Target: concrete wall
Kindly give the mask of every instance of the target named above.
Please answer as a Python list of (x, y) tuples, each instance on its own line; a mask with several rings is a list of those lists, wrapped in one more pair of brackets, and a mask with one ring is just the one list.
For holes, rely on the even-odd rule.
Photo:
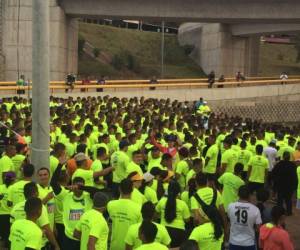
[(181, 26), (180, 26), (178, 38), (181, 45), (189, 44), (195, 46), (195, 48), (191, 55), (191, 56), (202, 68), (207, 75), (213, 69), (218, 77), (222, 74), (226, 76), (234, 76), (236, 72), (240, 71), (249, 76), (257, 74), (258, 68), (259, 44), (259, 37), (254, 36), (248, 37), (233, 36), (230, 29), (231, 25), (221, 24), (215, 24), (187, 23)]
[[(26, 78), (32, 79), (32, 0), (21, 0), (19, 28), (18, 27), (18, 0), (3, 0), (4, 16), (3, 27), (4, 31), (3, 40), (3, 54), (5, 57), (5, 74), (4, 78), (7, 80), (16, 80), (18, 76), (18, 70), (20, 74), (25, 74)], [(56, 0), (49, 0), (50, 8), (50, 76), (51, 80), (60, 80), (65, 78), (65, 75), (69, 72), (77, 72), (77, 52), (78, 34), (77, 21), (67, 17), (62, 9), (57, 4)]]

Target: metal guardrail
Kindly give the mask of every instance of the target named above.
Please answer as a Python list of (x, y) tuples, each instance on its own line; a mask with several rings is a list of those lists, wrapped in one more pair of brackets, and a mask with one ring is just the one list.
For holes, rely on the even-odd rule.
[[(104, 85), (91, 84), (87, 85), (75, 85), (73, 89), (80, 89), (93, 90), (101, 88), (104, 89), (112, 89), (116, 91), (119, 89), (134, 89), (132, 88), (146, 89), (151, 87), (160, 88), (167, 88), (165, 89), (174, 88), (190, 88), (188, 89), (197, 88), (208, 88), (208, 82), (194, 82), (190, 83), (186, 82), (182, 83), (170, 83), (150, 84), (147, 80), (147, 82), (143, 84), (139, 84), (133, 83), (122, 84), (118, 81), (119, 84), (111, 84), (107, 83)], [(213, 87), (221, 87), (221, 86), (225, 88), (232, 87), (260, 86), (267, 85), (272, 85), (281, 84), (283, 80), (250, 80), (246, 81), (240, 82), (235, 81), (221, 82), (223, 83), (216, 82)], [(12, 90), (12, 91), (32, 89), (32, 86), (16, 86), (14, 82), (14, 85), (5, 86), (0, 84), (0, 90)], [(68, 89), (64, 82), (55, 82), (55, 85), (53, 82), (48, 86), (53, 93), (56, 90), (63, 90)], [(295, 84), (300, 83), (300, 79), (291, 79), (285, 80), (285, 84)]]

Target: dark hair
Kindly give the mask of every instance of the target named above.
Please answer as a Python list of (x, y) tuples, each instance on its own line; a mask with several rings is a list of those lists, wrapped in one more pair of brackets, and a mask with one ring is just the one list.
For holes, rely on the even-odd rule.
[(37, 215), (40, 210), (41, 212), (42, 207), (42, 203), (41, 199), (34, 197), (32, 197), (26, 200), (24, 209), (27, 217), (37, 216), (35, 215)]
[(139, 229), (140, 234), (143, 235), (147, 243), (150, 243), (154, 241), (156, 237), (157, 233), (158, 230), (156, 225), (154, 223), (147, 221), (143, 221)]
[(244, 185), (240, 187), (238, 191), (238, 196), (242, 199), (248, 200), (251, 194), (249, 187), (245, 185)]
[(16, 145), (16, 149), (17, 153), (19, 153), (24, 149), (26, 148), (26, 144), (18, 143)]
[(263, 146), (260, 144), (259, 143), (256, 147), (256, 153), (260, 155), (263, 153)]
[(56, 143), (54, 146), (54, 152), (56, 152), (61, 151), (66, 149), (65, 145), (62, 143)]
[(50, 170), (48, 168), (44, 167), (40, 168), (37, 172), (39, 172), (45, 170), (49, 173), (47, 174), (50, 174)]
[(283, 207), (279, 206), (274, 206), (272, 209), (271, 213), (272, 221), (275, 225), (278, 225), (280, 219), (285, 213), (285, 209)]
[(201, 172), (197, 173), (196, 177), (196, 181), (197, 185), (202, 186), (203, 186), (207, 184), (207, 175)]
[(164, 153), (162, 156), (161, 162), (162, 161), (166, 161), (172, 159), (172, 156), (168, 153)]
[(290, 152), (286, 151), (283, 153), (283, 158), (282, 156), (283, 160), (288, 161), (290, 160)]
[(141, 212), (143, 220), (146, 220), (151, 221), (153, 219), (155, 212), (155, 207), (153, 203), (149, 201), (145, 203), (144, 203), (142, 207)]
[(180, 154), (178, 155), (184, 158), (187, 158), (189, 155), (189, 150), (187, 148), (183, 147), (181, 148), (180, 148), (178, 153)]
[(236, 163), (236, 164), (234, 168), (234, 173), (239, 175), (240, 174), (243, 172), (244, 166), (242, 163)]
[(133, 189), (133, 184), (131, 180), (129, 179), (123, 179), (120, 184), (120, 192), (125, 195), (128, 195), (132, 193)]
[(178, 195), (180, 192), (180, 186), (178, 182), (173, 180), (169, 183), (168, 192), (167, 200), (165, 210), (165, 220), (169, 223), (171, 223), (176, 217), (176, 199)]
[(72, 181), (73, 184), (78, 183), (83, 183), (84, 185), (85, 181), (82, 177), (75, 177)]
[(33, 195), (38, 193), (38, 188), (36, 184), (37, 183), (31, 182), (30, 182), (24, 185), (24, 187), (23, 192), (24, 190), (24, 196), (26, 200), (32, 197), (33, 197)]
[(23, 167), (23, 176), (28, 178), (33, 176), (35, 171), (34, 165), (30, 164), (25, 164)]
[(76, 149), (76, 152), (79, 153), (85, 153), (86, 151), (87, 145), (85, 144), (81, 144), (83, 143), (79, 144), (78, 145)]
[(188, 240), (184, 242), (183, 242), (180, 247), (179, 250), (199, 250), (198, 243), (194, 240)]
[(97, 157), (102, 156), (107, 153), (105, 148), (103, 147), (99, 147), (97, 150)]

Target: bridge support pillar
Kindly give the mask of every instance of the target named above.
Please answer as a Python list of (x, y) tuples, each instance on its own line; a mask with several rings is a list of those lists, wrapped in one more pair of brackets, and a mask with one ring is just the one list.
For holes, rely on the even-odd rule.
[(223, 74), (226, 76), (234, 76), (236, 72), (240, 71), (248, 76), (257, 75), (258, 71), (259, 41), (259, 37), (254, 36), (246, 37), (232, 36), (230, 29), (230, 25), (222, 24), (197, 24), (186, 24), (181, 27), (179, 31), (179, 42), (182, 44), (189, 44), (195, 46), (191, 56), (202, 68), (207, 75), (210, 71), (214, 70), (217, 76)]
[[(4, 0), (0, 0), (0, 9), (3, 14), (0, 18), (0, 39), (2, 43), (2, 52), (0, 48), (0, 77), (2, 80), (13, 81), (17, 80), (18, 72), (25, 75), (26, 79), (32, 79), (32, 0), (20, 1), (20, 6), (18, 1)], [(78, 28), (77, 19), (73, 19), (66, 16), (64, 10), (58, 6), (56, 0), (49, 0), (50, 12), (50, 80), (59, 80), (64, 79), (67, 73), (71, 72), (77, 74), (77, 69), (78, 34)], [(3, 73), (1, 73), (1, 65), (3, 68)]]

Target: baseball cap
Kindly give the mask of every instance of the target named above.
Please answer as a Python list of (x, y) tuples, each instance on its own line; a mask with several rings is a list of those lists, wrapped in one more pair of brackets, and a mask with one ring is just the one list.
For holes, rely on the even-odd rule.
[(148, 172), (143, 175), (143, 180), (144, 178), (145, 182), (149, 182), (153, 180), (154, 179), (154, 175), (152, 175), (152, 174)]
[(79, 153), (75, 155), (74, 158), (76, 162), (79, 161), (88, 160), (88, 157), (83, 153)]
[(132, 181), (139, 181), (143, 180), (143, 177), (141, 175), (137, 174), (133, 176), (129, 179)]

